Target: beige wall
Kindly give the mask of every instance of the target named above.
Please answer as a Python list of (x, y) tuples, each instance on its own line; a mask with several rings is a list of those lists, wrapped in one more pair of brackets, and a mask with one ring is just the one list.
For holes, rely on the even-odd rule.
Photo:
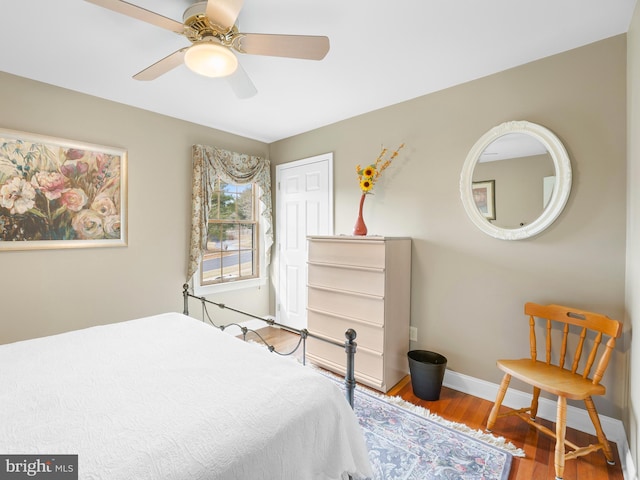
[[(640, 288), (640, 253), (638, 249), (640, 242), (640, 180), (640, 23), (640, 7), (637, 5), (627, 37), (628, 47), (627, 55), (628, 63), (627, 85), (628, 91), (628, 123), (627, 130), (628, 158), (627, 181), (628, 196), (627, 211), (627, 265), (626, 288), (626, 320), (635, 331), (640, 330), (640, 296), (638, 292)], [(630, 350), (630, 358), (628, 370), (629, 383), (629, 403), (624, 419), (634, 464), (637, 469), (640, 458), (640, 426), (639, 422), (640, 408), (640, 348), (638, 337), (633, 343), (629, 337), (626, 347)]]
[[(626, 106), (625, 83), (626, 39), (623, 35), (364, 115), (271, 144), (269, 153), (275, 165), (331, 151), (334, 155), (335, 234), (350, 234), (356, 217), (359, 194), (354, 165), (374, 161), (382, 144), (393, 149), (403, 141), (408, 145), (375, 187), (375, 194), (365, 200), (365, 220), (371, 234), (404, 235), (413, 237), (413, 254), (411, 322), (418, 330), (418, 340), (411, 347), (438, 351), (447, 357), (449, 369), (498, 384), (501, 376), (494, 363), (500, 357), (528, 356), (527, 321), (522, 312), (525, 301), (566, 304), (604, 313), (615, 318), (624, 318)], [(459, 177), (466, 155), (479, 137), (493, 127), (508, 120), (525, 120), (546, 126), (562, 140), (570, 156), (573, 170), (573, 189), (565, 210), (555, 224), (537, 238), (512, 242), (494, 239), (477, 230), (467, 217), (459, 197)], [(606, 398), (596, 400), (602, 414), (620, 419), (626, 403), (626, 354), (620, 341), (606, 379), (609, 390)]]
[[(109, 146), (122, 147), (128, 150), (128, 190), (129, 246), (121, 248), (21, 251), (0, 251), (0, 304), (0, 343), (41, 336), (93, 325), (125, 320), (167, 311), (182, 311), (181, 291), (185, 278), (190, 209), (191, 169), (191, 144), (202, 143), (251, 154), (268, 156), (268, 148), (266, 144), (111, 102), (0, 73), (0, 127)], [(239, 305), (256, 314), (268, 314), (269, 296), (267, 288), (226, 295), (222, 300), (230, 306)], [(216, 309), (212, 313), (217, 316), (222, 312)], [(193, 308), (194, 313), (199, 314), (200, 308)]]

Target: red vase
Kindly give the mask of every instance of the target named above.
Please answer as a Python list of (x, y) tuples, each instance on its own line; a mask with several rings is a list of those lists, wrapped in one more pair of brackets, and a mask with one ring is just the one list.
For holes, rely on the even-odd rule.
[(358, 236), (367, 236), (367, 228), (362, 216), (363, 210), (363, 206), (366, 194), (362, 193), (359, 205), (358, 217), (353, 231), (353, 235)]

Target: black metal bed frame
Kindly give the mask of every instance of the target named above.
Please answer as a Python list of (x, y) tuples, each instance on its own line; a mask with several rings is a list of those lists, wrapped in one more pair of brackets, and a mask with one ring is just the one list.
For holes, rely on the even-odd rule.
[[(356, 331), (352, 329), (348, 329), (345, 333), (345, 340), (344, 344), (312, 333), (305, 329), (301, 330), (278, 323), (271, 319), (264, 318), (233, 308), (229, 307), (222, 303), (218, 303), (189, 293), (189, 286), (186, 282), (183, 286), (183, 314), (189, 315), (189, 298), (197, 299), (201, 302), (203, 313), (203, 322), (205, 315), (210, 324), (223, 331), (230, 326), (237, 326), (242, 331), (243, 339), (246, 339), (247, 332), (252, 332), (258, 337), (260, 341), (266, 345), (269, 351), (285, 356), (292, 355), (302, 346), (302, 363), (306, 366), (306, 341), (308, 337), (314, 338), (339, 347), (344, 347), (346, 354), (346, 362), (345, 383), (347, 400), (352, 408), (354, 404), (354, 392), (356, 384), (354, 371), (355, 363), (355, 354), (357, 349), (356, 336)], [(288, 331), (299, 335), (300, 339), (295, 347), (292, 351), (286, 353), (278, 352), (273, 345), (271, 345), (257, 332), (237, 323), (233, 323), (225, 325), (216, 325), (212, 320), (206, 308), (207, 304), (212, 304), (222, 309), (226, 309), (264, 322), (269, 326), (275, 326)]]

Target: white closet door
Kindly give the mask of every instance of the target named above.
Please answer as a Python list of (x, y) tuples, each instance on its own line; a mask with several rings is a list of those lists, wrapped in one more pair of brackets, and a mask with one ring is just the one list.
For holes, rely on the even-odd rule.
[(276, 241), (278, 262), (277, 273), (278, 277), (276, 293), (276, 318), (277, 322), (299, 329), (307, 328), (306, 304), (307, 300), (307, 235), (331, 235), (333, 231), (333, 194), (332, 169), (333, 155), (330, 153), (276, 166)]

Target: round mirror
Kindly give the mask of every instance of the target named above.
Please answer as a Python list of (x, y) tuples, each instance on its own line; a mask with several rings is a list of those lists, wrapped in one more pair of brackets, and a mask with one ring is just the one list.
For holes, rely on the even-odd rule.
[(479, 139), (469, 152), (463, 167), (460, 180), (460, 194), (465, 209), (472, 222), (483, 232), (493, 237), (506, 240), (517, 240), (531, 237), (540, 233), (555, 221), (562, 211), (569, 197), (572, 179), (571, 166), (566, 150), (558, 138), (549, 130), (539, 125), (524, 121), (511, 121), (493, 128)]

